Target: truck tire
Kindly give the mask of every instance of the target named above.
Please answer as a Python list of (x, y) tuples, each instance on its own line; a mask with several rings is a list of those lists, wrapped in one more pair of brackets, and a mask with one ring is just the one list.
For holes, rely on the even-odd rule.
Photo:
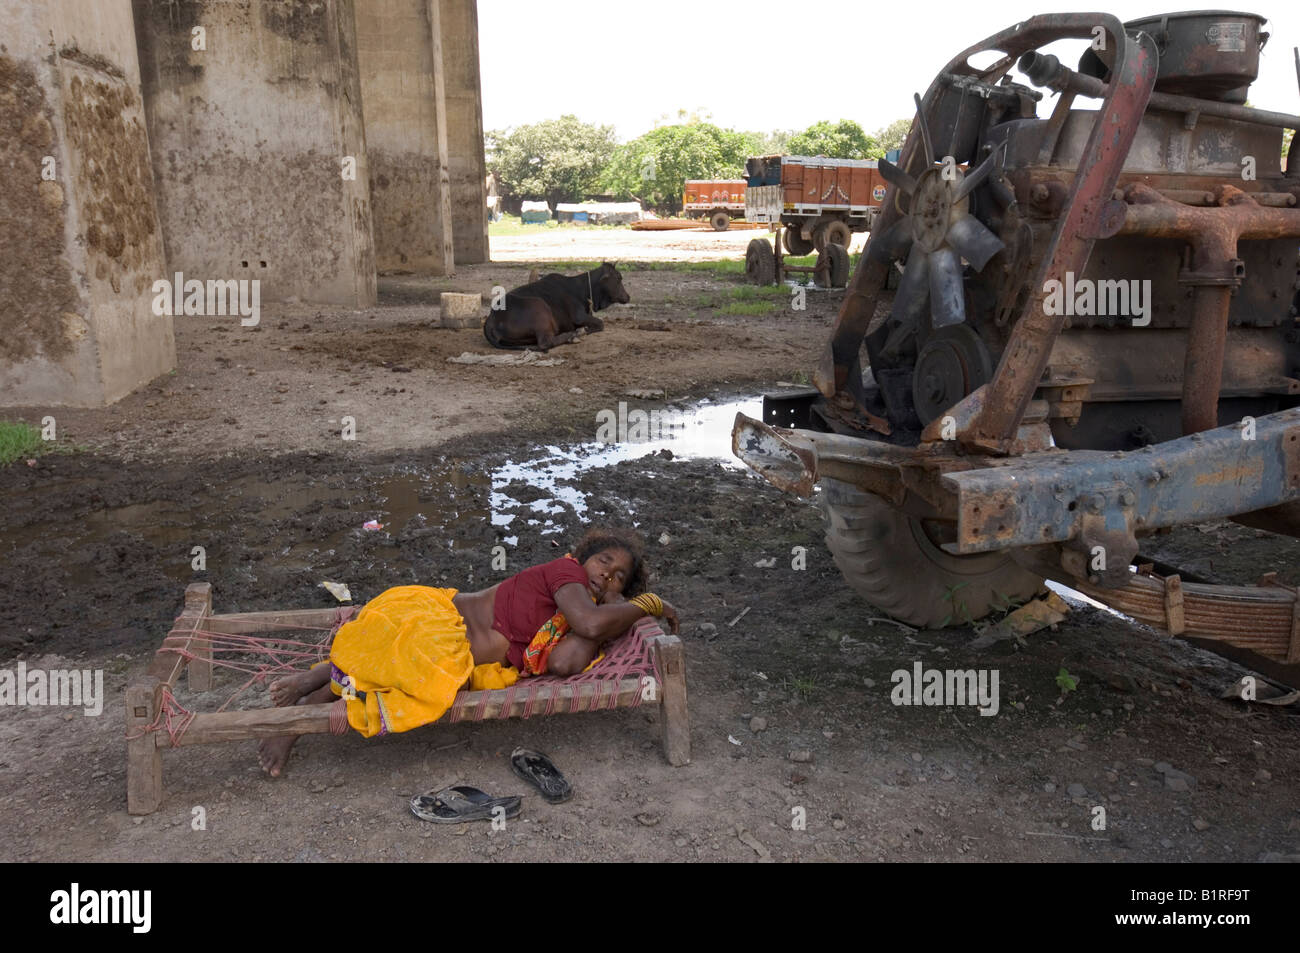
[(847, 250), (852, 239), (852, 233), (848, 225), (840, 221), (834, 221), (827, 224), (825, 228), (825, 244), (837, 244)]
[(925, 629), (969, 624), (997, 610), (1009, 608), (1034, 596), (1043, 585), (1040, 578), (1022, 569), (1006, 555), (997, 553), (956, 556), (943, 551), (928, 537), (920, 521), (894, 509), (885, 500), (847, 483), (823, 478), (822, 504), (828, 519), (825, 541), (845, 581), (865, 600), (894, 619)]
[(730, 218), (727, 212), (718, 210), (712, 213), (710, 219), (710, 223), (713, 229), (720, 232), (727, 231), (730, 222)]
[(765, 239), (755, 238), (748, 244), (746, 255), (746, 274), (748, 282), (758, 285), (772, 285), (775, 281), (775, 256), (771, 243)]
[(850, 276), (850, 261), (848, 253), (842, 246), (829, 242), (819, 256), (819, 265), (824, 259), (828, 259), (828, 270), (817, 277), (819, 285), (830, 288), (843, 288), (847, 286)]
[(788, 253), (795, 256), (802, 256), (810, 254), (813, 250), (813, 241), (803, 238), (799, 226), (786, 226), (783, 231), (783, 243)]

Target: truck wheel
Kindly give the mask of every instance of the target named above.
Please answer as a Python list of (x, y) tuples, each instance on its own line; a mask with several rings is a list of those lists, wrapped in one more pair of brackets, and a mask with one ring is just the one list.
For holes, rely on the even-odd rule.
[(990, 613), (1027, 600), (1038, 592), (1043, 582), (1024, 570), (1006, 555), (995, 553), (955, 556), (939, 548), (926, 533), (921, 521), (895, 510), (886, 501), (847, 483), (823, 478), (822, 502), (828, 518), (825, 541), (846, 582), (865, 600), (897, 620), (926, 629), (969, 624)]
[(772, 285), (775, 281), (775, 255), (771, 244), (768, 240), (755, 238), (748, 244), (746, 255), (746, 275), (749, 282), (758, 285)]
[(843, 288), (847, 286), (850, 275), (850, 260), (847, 252), (842, 246), (829, 242), (818, 257), (818, 265), (826, 263), (828, 269), (816, 275), (816, 279), (819, 286), (832, 288)]
[(715, 211), (710, 218), (710, 223), (713, 229), (720, 232), (727, 231), (731, 219), (726, 211)]
[(834, 221), (827, 224), (825, 231), (825, 244), (835, 244), (847, 249), (851, 241), (852, 234), (847, 224), (840, 221)]
[(788, 253), (797, 256), (809, 255), (813, 249), (813, 242), (808, 239), (803, 239), (799, 226), (786, 226), (783, 232), (783, 243)]

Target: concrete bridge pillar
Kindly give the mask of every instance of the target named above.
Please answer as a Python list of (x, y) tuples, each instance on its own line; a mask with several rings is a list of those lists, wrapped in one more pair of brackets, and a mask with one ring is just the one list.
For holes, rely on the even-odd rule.
[(400, 271), (445, 276), (454, 272), (453, 238), (447, 139), (447, 119), (443, 85), (442, 44), (438, 0), (385, 0), (356, 6), (358, 56), (369, 167), (376, 264), (379, 272)]
[(477, 0), (438, 0), (441, 11), (449, 160), (455, 258), (458, 263), (477, 263), (489, 260), (485, 184), (486, 174), (482, 114), (477, 7)]
[(297, 299), (360, 308), (375, 304), (376, 289), (370, 189), (353, 0), (245, 0), (239, 3), (204, 0), (134, 0), (135, 23), (157, 194), (169, 272), (182, 272), (187, 280), (259, 280), (261, 301)]
[(5, 226), (0, 271), (0, 405), (102, 407), (176, 366), (172, 318), (152, 312), (151, 284), (164, 270), (130, 0), (45, 0), (0, 0), (5, 49), (0, 55), (0, 222)]

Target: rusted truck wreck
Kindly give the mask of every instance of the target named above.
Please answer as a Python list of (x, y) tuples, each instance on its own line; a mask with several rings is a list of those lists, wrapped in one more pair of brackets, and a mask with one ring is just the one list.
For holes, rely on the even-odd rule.
[[(1262, 16), (1200, 11), (1122, 23), (1096, 13), (1039, 15), (989, 38), (954, 57), (917, 101), (917, 118), (897, 164), (879, 163), (890, 188), (808, 393), (765, 400), (764, 422), (738, 416), (733, 435), (734, 453), (777, 487), (807, 495), (819, 482), (829, 519), (827, 542), (844, 577), (873, 604), (896, 618), (920, 625), (966, 622), (1032, 594), (1046, 577), (1098, 594), (1145, 621), (1232, 641), (1281, 661), (1300, 661), (1300, 613), (1295, 592), (1281, 587), (1197, 587), (1131, 572), (1141, 537), (1179, 524), (1224, 519), (1300, 536), (1300, 320), (1297, 315), (1300, 161), (1281, 171), (1282, 132), (1300, 127), (1300, 118), (1244, 105), (1266, 38)], [(1042, 48), (1069, 39), (1086, 41), (1076, 70)], [(891, 308), (876, 314), (890, 269), (902, 271)]]

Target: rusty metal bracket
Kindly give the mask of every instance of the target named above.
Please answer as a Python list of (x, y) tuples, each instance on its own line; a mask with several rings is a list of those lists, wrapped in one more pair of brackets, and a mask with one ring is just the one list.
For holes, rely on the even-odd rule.
[(1062, 552), (1061, 564), (1075, 579), (1085, 579), (1104, 588), (1116, 588), (1126, 584), (1129, 576), (1128, 568), (1138, 550), (1134, 505), (1137, 495), (1123, 483), (1097, 486), (1086, 496), (1078, 522), (1078, 534)]
[[(1106, 534), (1117, 534), (1130, 520), (1135, 535), (1185, 523), (1227, 518), (1300, 499), (1300, 408), (1258, 417), (1253, 441), (1235, 424), (1128, 452), (1075, 451), (1031, 454), (999, 466), (944, 473), (942, 483), (956, 493), (957, 540), (946, 547), (960, 554), (1070, 541), (1086, 537), (1085, 515), (1099, 495)], [(1091, 534), (1099, 539), (1103, 531), (1094, 528)]]

